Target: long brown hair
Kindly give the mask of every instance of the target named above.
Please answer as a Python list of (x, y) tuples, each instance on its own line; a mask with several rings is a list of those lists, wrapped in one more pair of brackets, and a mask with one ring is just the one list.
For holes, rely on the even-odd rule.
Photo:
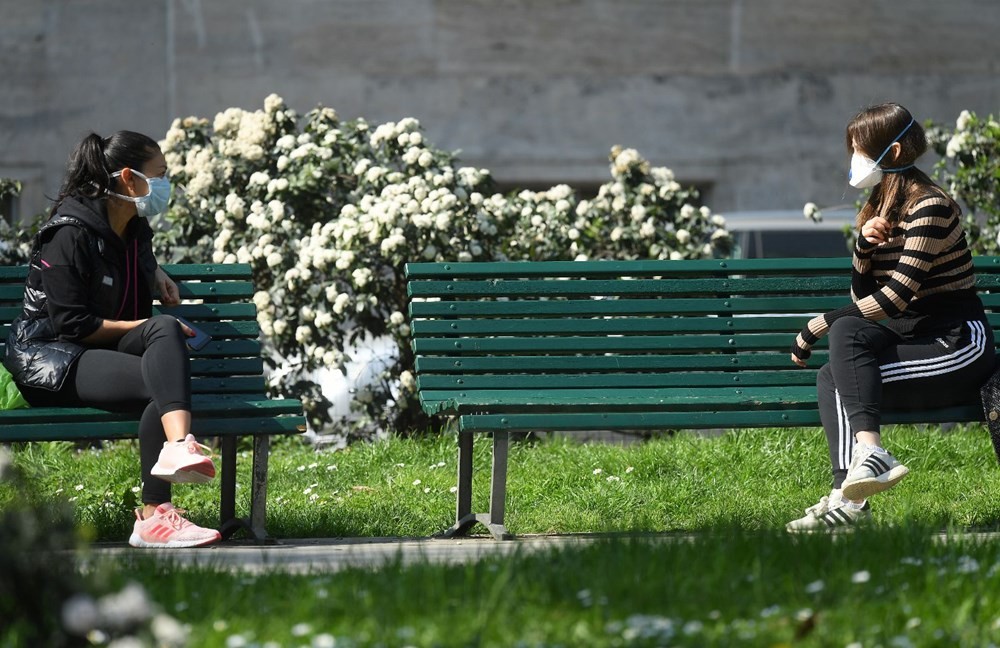
[[(900, 146), (898, 155), (893, 158), (893, 151), (888, 151), (879, 163), (882, 169), (895, 169), (912, 165), (927, 150), (927, 142), (924, 130), (918, 122), (911, 123), (913, 117), (907, 109), (896, 103), (885, 103), (864, 109), (849, 122), (846, 129), (846, 145), (849, 155), (853, 153), (855, 143), (859, 152), (874, 160), (906, 129), (905, 133), (897, 140)], [(923, 172), (914, 166), (902, 171), (884, 173), (881, 182), (873, 188), (866, 203), (857, 215), (856, 224), (859, 231), (862, 225), (875, 216), (882, 216), (895, 225), (918, 202), (930, 194), (944, 197), (954, 205), (954, 201)]]

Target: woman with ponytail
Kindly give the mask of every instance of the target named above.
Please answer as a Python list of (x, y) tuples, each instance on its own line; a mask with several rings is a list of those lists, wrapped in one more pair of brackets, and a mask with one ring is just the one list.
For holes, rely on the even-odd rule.
[(846, 146), (851, 159), (849, 183), (856, 188), (871, 188), (871, 192), (856, 221), (859, 234), (853, 255), (851, 304), (812, 319), (792, 343), (791, 362), (804, 367), (814, 344), (825, 334), (829, 339), (829, 362), (820, 369), (817, 381), (819, 413), (828, 442), (833, 470), (833, 490), (786, 527), (791, 531), (825, 531), (866, 522), (872, 518), (867, 498), (892, 487), (910, 471), (882, 446), (879, 414), (884, 410), (916, 410), (979, 402), (979, 388), (993, 372), (995, 361), (994, 337), (975, 289), (975, 277), (958, 204), (914, 164), (927, 148), (924, 130), (900, 104), (886, 103), (861, 111), (846, 127)]
[(171, 482), (205, 482), (215, 477), (214, 463), (191, 434), (190, 360), (184, 339), (195, 333), (170, 315), (151, 315), (154, 295), (165, 305), (179, 304), (178, 288), (158, 265), (152, 251), (152, 230), (146, 219), (165, 211), (171, 191), (165, 159), (156, 141), (137, 132), (121, 131), (106, 138), (91, 133), (73, 150), (63, 184), (46, 221), (34, 239), (26, 285), (23, 313), (12, 323), (4, 361), (29, 404), (42, 407), (94, 407), (107, 410), (141, 412), (139, 427), (143, 509), (138, 509), (129, 543), (137, 547), (192, 547), (218, 542), (220, 532), (191, 524), (171, 504)]

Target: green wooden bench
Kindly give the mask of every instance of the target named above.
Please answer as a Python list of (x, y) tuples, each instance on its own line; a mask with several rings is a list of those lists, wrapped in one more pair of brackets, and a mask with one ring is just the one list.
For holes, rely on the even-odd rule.
[[(200, 351), (192, 352), (192, 387), (193, 433), (200, 438), (219, 437), (221, 458), (220, 491), (220, 529), (226, 538), (242, 527), (256, 540), (265, 540), (267, 473), (270, 435), (303, 433), (306, 424), (300, 400), (267, 398), (258, 326), (249, 264), (193, 265), (164, 265), (164, 270), (177, 282), (183, 303), (174, 307), (156, 307), (153, 312), (181, 315), (212, 336), (211, 342)], [(138, 414), (114, 413), (94, 408), (33, 408), (0, 412), (0, 443), (21, 442), (106, 440), (137, 437)], [(0, 353), (7, 337), (10, 323), (21, 312), (26, 266), (0, 268)], [(236, 480), (237, 440), (242, 436), (253, 436), (253, 453), (249, 519), (236, 517)]]
[[(828, 360), (825, 340), (818, 344), (805, 370), (789, 361), (793, 338), (813, 314), (832, 310), (849, 300), (850, 258), (659, 261), (411, 263), (406, 268), (418, 393), (424, 412), (458, 416), (459, 437), (456, 524), (442, 535), (461, 536), (479, 521), (497, 538), (510, 538), (504, 523), (509, 434), (528, 431), (643, 430), (819, 426), (815, 387), (817, 371)], [(492, 433), (493, 459), (489, 512), (481, 515), (472, 511), (472, 446), (476, 433)], [(977, 257), (978, 284), (995, 330), (1000, 326), (1000, 257)], [(980, 405), (930, 411), (887, 412), (886, 423), (954, 422), (983, 420)]]

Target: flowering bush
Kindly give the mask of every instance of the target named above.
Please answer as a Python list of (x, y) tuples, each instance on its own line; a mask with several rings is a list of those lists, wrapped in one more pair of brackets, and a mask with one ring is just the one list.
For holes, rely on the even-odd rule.
[[(22, 226), (13, 227), (7, 223), (5, 219), (0, 218), (0, 265), (22, 265), (28, 262), (32, 240), (41, 223), (40, 217), (33, 221)], [(20, 194), (22, 187), (20, 182), (10, 179), (0, 178), (0, 202), (9, 197), (16, 197)]]
[(195, 117), (175, 120), (161, 145), (174, 178), (181, 187), (157, 237), (169, 261), (248, 262), (253, 268), (259, 321), (276, 381), (272, 390), (303, 398), (312, 425), (320, 430), (332, 423), (327, 402), (312, 376), (320, 368), (344, 371), (351, 359), (344, 351), (389, 337), (396, 351), (371, 384), (359, 386), (353, 396), (357, 417), (341, 422), (340, 434), (367, 436), (376, 430), (413, 430), (429, 425), (415, 405), (404, 268), (407, 261), (635, 258), (698, 258), (726, 254), (731, 243), (722, 218), (692, 204), (696, 193), (681, 187), (668, 169), (651, 167), (635, 150), (616, 148), (611, 151), (611, 179), (593, 200), (579, 200), (571, 188), (561, 184), (546, 191), (498, 195), (488, 170), (459, 166), (455, 156), (427, 143), (417, 120), (410, 118), (372, 128), (365, 120), (341, 121), (333, 109), (318, 107), (301, 118), (273, 94), (257, 112), (229, 108), (210, 121)]
[(964, 206), (966, 218), (966, 229), (970, 245), (976, 253), (995, 254), (1000, 253), (1000, 158), (1000, 124), (992, 115), (983, 119), (968, 111), (962, 111), (958, 117), (953, 131), (937, 126), (928, 129), (929, 138), (934, 149), (942, 158), (935, 167), (935, 178)]

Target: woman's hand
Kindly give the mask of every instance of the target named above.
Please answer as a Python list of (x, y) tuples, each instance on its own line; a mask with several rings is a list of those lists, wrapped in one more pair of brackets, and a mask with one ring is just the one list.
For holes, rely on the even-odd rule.
[(794, 354), (790, 354), (791, 359), (793, 363), (802, 368), (807, 368), (807, 362), (799, 358)]
[(182, 330), (182, 331), (186, 337), (194, 337), (198, 334), (186, 324), (182, 321), (178, 319), (177, 322)]
[(861, 228), (861, 236), (870, 243), (877, 245), (887, 242), (891, 237), (892, 227), (888, 220), (881, 216), (877, 216), (868, 220)]
[(173, 306), (180, 303), (180, 299), (178, 287), (172, 279), (158, 265), (155, 274), (155, 286), (158, 291), (161, 304), (168, 306)]

